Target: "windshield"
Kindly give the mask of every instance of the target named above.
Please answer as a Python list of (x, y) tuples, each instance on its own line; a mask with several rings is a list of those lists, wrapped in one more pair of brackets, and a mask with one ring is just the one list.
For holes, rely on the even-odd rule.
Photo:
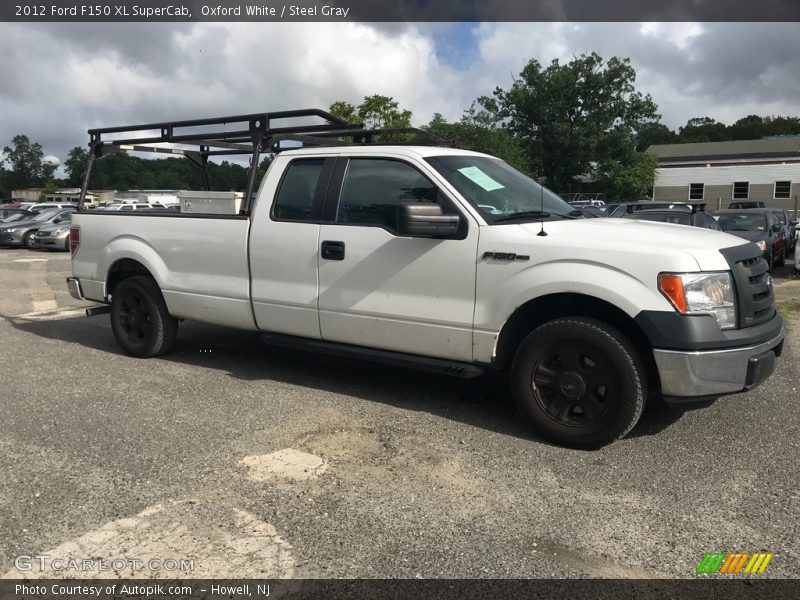
[(763, 213), (722, 213), (717, 223), (723, 231), (760, 231), (762, 232), (766, 230), (766, 220)]
[(39, 222), (48, 221), (56, 215), (62, 210), (60, 209), (48, 209), (38, 214), (30, 220), (32, 221)]
[(15, 213), (3, 219), (0, 219), (0, 222), (7, 223), (21, 220), (25, 217), (29, 217), (29, 215), (25, 213)]
[(465, 155), (428, 157), (426, 160), (474, 206), (489, 223), (507, 221), (515, 215), (533, 220), (540, 218), (567, 217), (574, 209), (566, 201), (499, 159), (488, 157)]

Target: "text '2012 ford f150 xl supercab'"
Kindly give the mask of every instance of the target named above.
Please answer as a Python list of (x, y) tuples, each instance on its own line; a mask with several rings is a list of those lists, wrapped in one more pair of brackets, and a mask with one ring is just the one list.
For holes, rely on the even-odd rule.
[[(509, 372), (513, 396), (521, 414), (543, 437), (574, 447), (597, 447), (624, 436), (637, 423), (648, 397), (658, 395), (673, 403), (704, 400), (751, 389), (771, 375), (783, 345), (783, 321), (774, 306), (771, 278), (757, 246), (718, 231), (634, 220), (576, 218), (567, 202), (499, 159), (479, 153), (443, 147), (369, 143), (376, 131), (361, 130), (323, 111), (311, 110), (90, 130), (90, 161), (83, 187), (85, 194), (94, 160), (118, 148), (182, 153), (178, 145), (198, 144), (201, 150), (184, 153), (201, 165), (211, 156), (251, 152), (251, 175), (239, 208), (220, 214), (169, 211), (97, 212), (78, 210), (71, 222), (72, 277), (67, 280), (73, 296), (107, 304), (92, 312), (110, 312), (113, 333), (125, 353), (150, 358), (170, 350), (180, 320), (189, 319), (260, 332), (268, 343), (330, 352), (468, 377), (492, 370)], [(246, 122), (244, 130), (220, 133), (178, 133), (194, 126)], [(272, 128), (276, 119), (304, 117), (325, 118), (324, 125)], [(254, 174), (262, 150), (275, 156), (255, 195)], [(145, 129), (157, 131), (151, 138), (103, 139)], [(304, 147), (283, 149), (291, 133)]]

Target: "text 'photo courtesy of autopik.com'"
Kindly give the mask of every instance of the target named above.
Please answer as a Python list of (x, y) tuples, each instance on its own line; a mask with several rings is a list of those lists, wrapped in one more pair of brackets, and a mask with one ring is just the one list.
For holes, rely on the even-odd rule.
[(793, 1), (469, 0), (93, 0), (0, 2), (0, 537), (0, 599), (460, 599), (464, 598), (793, 600), (800, 589), (800, 411), (800, 228), (800, 4)]

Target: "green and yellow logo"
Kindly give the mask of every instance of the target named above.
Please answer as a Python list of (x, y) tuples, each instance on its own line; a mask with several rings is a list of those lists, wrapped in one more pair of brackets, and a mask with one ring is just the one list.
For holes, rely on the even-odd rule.
[(697, 574), (760, 574), (764, 572), (774, 555), (771, 553), (735, 553), (718, 552), (714, 553), (706, 553), (703, 559), (696, 570)]

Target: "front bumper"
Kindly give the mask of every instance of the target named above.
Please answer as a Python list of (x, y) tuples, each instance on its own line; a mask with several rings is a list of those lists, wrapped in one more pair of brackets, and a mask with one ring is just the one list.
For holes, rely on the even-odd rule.
[(0, 233), (0, 246), (4, 245), (9, 246), (19, 246), (23, 245), (23, 239), (24, 231), (18, 231), (11, 233)]
[(70, 232), (63, 233), (54, 236), (49, 234), (42, 236), (40, 231), (36, 236), (36, 240), (42, 248), (48, 248), (58, 249), (62, 250), (67, 249), (66, 242)]
[(654, 349), (654, 356), (661, 382), (661, 391), (666, 400), (678, 402), (713, 397), (745, 391), (755, 387), (767, 379), (774, 369), (776, 362), (782, 351), (784, 336), (782, 327), (779, 335), (768, 341), (749, 346), (705, 351), (685, 351)]
[(68, 277), (66, 281), (69, 292), (72, 297), (79, 300), (85, 300), (85, 299), (79, 278), (73, 277)]

